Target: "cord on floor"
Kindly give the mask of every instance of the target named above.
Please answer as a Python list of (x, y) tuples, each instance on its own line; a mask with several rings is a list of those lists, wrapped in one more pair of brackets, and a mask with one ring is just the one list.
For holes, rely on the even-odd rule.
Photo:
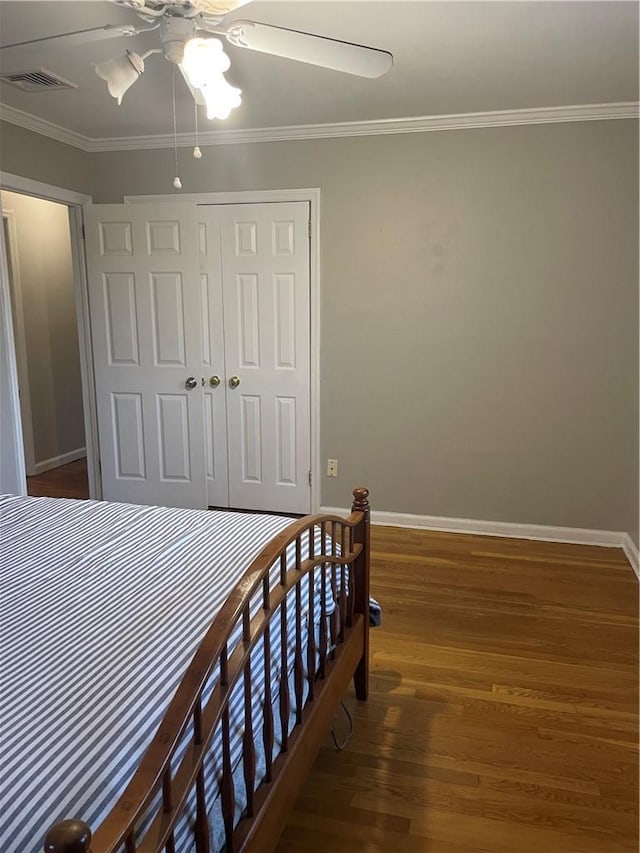
[(331, 734), (336, 750), (341, 751), (344, 749), (351, 738), (354, 730), (354, 725), (352, 716), (348, 708), (343, 701), (341, 702), (341, 706), (347, 718), (349, 726), (349, 730), (341, 742), (338, 741), (333, 726), (331, 730)]

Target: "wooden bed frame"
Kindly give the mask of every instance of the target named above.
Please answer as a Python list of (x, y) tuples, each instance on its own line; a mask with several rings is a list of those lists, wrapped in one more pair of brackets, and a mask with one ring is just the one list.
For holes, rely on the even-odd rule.
[[(218, 727), (222, 728), (222, 778), (220, 794), (227, 853), (269, 853), (275, 848), (300, 787), (311, 768), (341, 699), (353, 677), (357, 699), (366, 700), (368, 689), (369, 508), (367, 488), (355, 488), (351, 516), (344, 518), (327, 515), (308, 516), (292, 523), (265, 546), (243, 576), (207, 631), (134, 776), (106, 819), (93, 832), (85, 822), (67, 819), (50, 828), (44, 843), (45, 853), (157, 853), (175, 853), (173, 832), (186, 802), (195, 798), (195, 846), (197, 853), (211, 853), (209, 820), (206, 807), (204, 757)], [(295, 711), (295, 727), (287, 734), (288, 725), (281, 723), (281, 751), (271, 763), (274, 734), (270, 679), (266, 679), (262, 725), (251, 731), (251, 649), (264, 638), (264, 666), (269, 673), (271, 664), (270, 626), (276, 618), (285, 636), (288, 608), (280, 606), (288, 594), (296, 597), (292, 697), (287, 678), (281, 676), (277, 712), (283, 722)], [(234, 684), (244, 680), (245, 727), (241, 762), (249, 800), (240, 822), (234, 827), (234, 790), (229, 731), (229, 701)], [(304, 626), (300, 606), (301, 580), (310, 573), (313, 585), (318, 568), (321, 598), (318, 629), (311, 595), (308, 624), (320, 631), (317, 643), (313, 627)], [(256, 765), (254, 739), (262, 738), (266, 757), (266, 776), (254, 794)], [(150, 823), (143, 833), (139, 825), (154, 799), (161, 799)], [(187, 735), (190, 742), (180, 763), (173, 767), (172, 758)], [(228, 643), (236, 626), (242, 627), (242, 638), (229, 655)], [(203, 694), (211, 672), (220, 676), (205, 704)], [(325, 614), (327, 587), (338, 605), (332, 615)], [(287, 549), (295, 549), (295, 568), (287, 567)], [(252, 617), (250, 607), (258, 596), (262, 605)], [(308, 558), (302, 559), (302, 542), (308, 545)], [(273, 569), (278, 572), (279, 582), (273, 587)], [(305, 643), (308, 647), (306, 663), (301, 658)], [(303, 703), (304, 680), (309, 694)]]

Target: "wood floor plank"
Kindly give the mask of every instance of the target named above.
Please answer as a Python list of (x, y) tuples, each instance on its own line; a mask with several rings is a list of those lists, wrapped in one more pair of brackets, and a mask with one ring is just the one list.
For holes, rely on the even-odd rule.
[(371, 633), (371, 701), (359, 704), (351, 694), (346, 700), (354, 715), (355, 731), (344, 752), (322, 748), (276, 852), (353, 851), (412, 853), (623, 853), (638, 850), (638, 585), (622, 550), (390, 528), (373, 528), (372, 591), (383, 605), (383, 626)]
[(39, 497), (57, 497), (81, 499), (89, 499), (89, 493), (87, 467), (87, 461), (85, 457), (37, 475), (27, 477), (27, 492), (30, 496)]

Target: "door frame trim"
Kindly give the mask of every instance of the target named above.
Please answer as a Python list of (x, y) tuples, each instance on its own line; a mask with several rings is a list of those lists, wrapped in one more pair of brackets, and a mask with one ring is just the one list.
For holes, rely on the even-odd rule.
[(9, 274), (9, 291), (12, 298), (13, 340), (18, 379), (20, 406), (26, 475), (30, 476), (36, 473), (35, 451), (31, 399), (24, 316), (24, 310), (20, 269), (15, 211), (2, 205), (2, 218), (7, 227), (5, 233), (7, 256), (7, 266)]
[[(26, 479), (24, 442), (22, 430), (18, 375), (10, 290), (8, 261), (3, 228), (0, 232), (0, 333), (0, 355), (3, 359), (0, 369), (4, 396), (2, 402), (8, 404), (9, 412), (2, 424), (3, 436), (0, 448), (0, 488), (4, 491), (9, 490), (16, 494), (26, 495)], [(5, 454), (11, 453), (15, 462), (13, 469), (9, 468), (9, 475), (5, 473)]]
[(193, 203), (200, 205), (252, 204), (302, 201), (310, 204), (310, 420), (311, 470), (311, 513), (318, 512), (320, 507), (321, 464), (320, 451), (320, 286), (321, 279), (320, 258), (320, 236), (321, 188), (301, 188), (294, 189), (256, 190), (229, 192), (210, 192), (181, 194), (129, 195), (123, 197), (124, 203), (147, 203), (152, 202)]
[[(86, 266), (83, 242), (83, 220), (82, 205), (92, 202), (92, 197), (78, 192), (6, 172), (0, 170), (0, 189), (23, 194), (63, 204), (68, 208), (79, 349), (89, 492), (90, 498), (100, 500), (102, 495), (99, 461), (99, 451), (97, 421), (97, 413), (88, 305)], [(24, 469), (24, 447), (22, 441), (20, 447), (22, 471)], [(26, 476), (24, 486), (26, 494)]]

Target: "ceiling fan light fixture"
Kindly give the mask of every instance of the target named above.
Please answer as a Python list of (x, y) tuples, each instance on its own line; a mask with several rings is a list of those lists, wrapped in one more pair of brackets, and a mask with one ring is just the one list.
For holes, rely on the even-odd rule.
[(222, 42), (216, 38), (195, 38), (188, 39), (184, 46), (183, 57), (181, 64), (190, 81), (195, 88), (200, 88), (209, 81), (214, 72), (220, 74), (230, 69), (230, 59), (223, 49)]
[(137, 81), (144, 71), (144, 59), (135, 52), (127, 50), (124, 54), (112, 58), (96, 65), (95, 70), (96, 74), (107, 83), (109, 93), (115, 98), (120, 106), (123, 97), (127, 90)]
[(205, 101), (208, 119), (226, 119), (232, 110), (241, 104), (241, 90), (230, 85), (224, 76), (224, 72), (230, 68), (230, 61), (219, 40), (214, 38), (191, 38), (185, 44), (181, 67), (193, 87), (200, 90)]
[(205, 101), (208, 119), (226, 119), (234, 108), (240, 106), (241, 102), (241, 90), (232, 86), (224, 79), (223, 75), (219, 75), (219, 79), (210, 81), (200, 89)]

